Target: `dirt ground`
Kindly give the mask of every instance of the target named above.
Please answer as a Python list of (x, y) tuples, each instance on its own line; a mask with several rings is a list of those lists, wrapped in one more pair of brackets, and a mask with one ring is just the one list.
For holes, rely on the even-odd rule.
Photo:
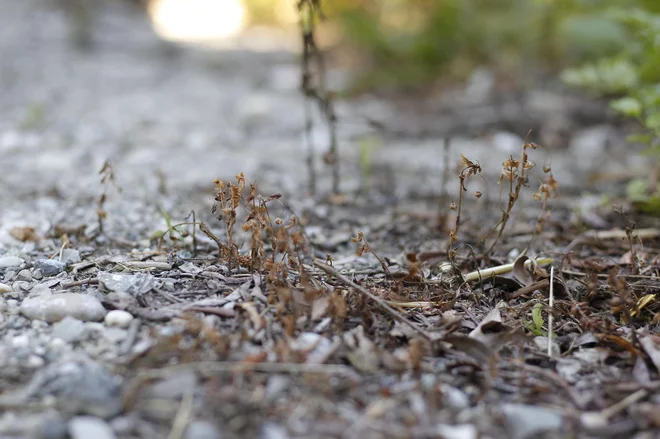
[[(466, 86), (423, 97), (367, 94), (336, 100), (342, 196), (330, 195), (331, 169), (322, 163), (329, 133), (318, 113), (312, 111), (312, 138), (319, 194), (309, 194), (304, 100), (300, 91), (300, 67), (296, 50), (254, 50), (262, 37), (252, 36), (250, 50), (238, 40), (223, 50), (173, 45), (157, 39), (146, 21), (117, 4), (107, 7), (94, 29), (95, 49), (84, 53), (70, 46), (66, 18), (60, 9), (42, 0), (0, 0), (0, 377), (0, 438), (402, 438), (659, 437), (660, 339), (658, 332), (659, 219), (634, 213), (622, 196), (626, 179), (647, 173), (646, 159), (625, 142), (628, 127), (608, 113), (606, 104), (568, 91), (553, 82), (513, 93), (492, 85), (487, 72), (476, 73)], [(346, 85), (351, 73), (336, 67), (329, 74), (333, 86)]]

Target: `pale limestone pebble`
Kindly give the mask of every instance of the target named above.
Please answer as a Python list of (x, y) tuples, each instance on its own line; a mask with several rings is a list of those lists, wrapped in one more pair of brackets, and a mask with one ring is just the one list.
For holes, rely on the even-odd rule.
[(9, 285), (2, 283), (0, 283), (0, 294), (10, 292), (12, 291), (12, 289)]
[(0, 257), (0, 268), (7, 268), (20, 267), (24, 262), (24, 260), (16, 256), (2, 256), (4, 257)]
[(33, 319), (43, 320), (51, 323), (59, 321), (68, 316), (70, 316), (82, 321), (99, 321), (104, 318), (106, 311), (100, 301), (93, 296), (76, 293), (60, 293), (62, 294), (44, 295), (28, 298), (23, 301), (20, 307), (21, 313), (28, 318)]
[(109, 424), (102, 419), (91, 416), (78, 416), (73, 418), (69, 422), (69, 432), (72, 439), (114, 439), (116, 436)]
[(129, 327), (134, 318), (131, 314), (125, 311), (121, 310), (111, 310), (105, 315), (104, 322), (106, 326), (111, 327), (116, 327), (125, 329)]
[(43, 367), (45, 363), (44, 359), (37, 355), (30, 355), (27, 360), (26, 364), (28, 368), (35, 369), (37, 369)]
[(12, 342), (12, 347), (17, 348), (25, 348), (29, 347), (30, 342), (27, 334), (24, 334), (13, 337)]

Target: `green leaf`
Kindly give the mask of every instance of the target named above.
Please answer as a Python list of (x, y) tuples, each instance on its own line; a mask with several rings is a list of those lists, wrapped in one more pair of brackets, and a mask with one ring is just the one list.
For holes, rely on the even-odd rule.
[(159, 205), (159, 209), (169, 229), (171, 228), (171, 219), (168, 213), (160, 206)]
[(622, 114), (629, 117), (639, 118), (642, 114), (642, 106), (641, 102), (637, 99), (632, 97), (623, 97), (625, 98), (618, 99), (611, 102), (610, 105), (613, 109)]
[(627, 184), (626, 191), (628, 197), (633, 201), (641, 201), (645, 200), (648, 196), (647, 190), (648, 186), (645, 180), (641, 179), (633, 179)]
[(646, 127), (650, 130), (654, 131), (656, 133), (660, 133), (660, 112), (653, 112), (646, 118), (644, 123)]
[(542, 311), (543, 305), (540, 303), (536, 303), (538, 304), (535, 304), (532, 310), (532, 319), (534, 324), (539, 332), (542, 332), (542, 329), (544, 324), (544, 320), (542, 316)]
[(629, 144), (630, 143), (651, 144), (653, 140), (653, 136), (649, 134), (635, 134), (627, 136), (626, 140)]

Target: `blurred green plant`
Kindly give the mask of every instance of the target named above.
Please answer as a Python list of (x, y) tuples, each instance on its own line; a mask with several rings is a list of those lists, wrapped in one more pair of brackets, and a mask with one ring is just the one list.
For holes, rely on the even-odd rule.
[(640, 178), (632, 180), (628, 185), (627, 196), (641, 210), (649, 213), (660, 214), (660, 188), (658, 184), (660, 149), (660, 13), (653, 11), (660, 9), (656, 3), (651, 3), (656, 9), (641, 9), (611, 10), (606, 13), (627, 28), (632, 38), (631, 43), (613, 56), (604, 58), (577, 68), (568, 69), (562, 74), (562, 78), (568, 85), (580, 87), (599, 95), (611, 98), (611, 107), (620, 114), (638, 121), (642, 132), (629, 137), (628, 141), (646, 145), (645, 155), (654, 160), (655, 169), (644, 179)]
[[(609, 7), (620, 5), (620, 0), (333, 0), (322, 1), (324, 11), (329, 19), (325, 25), (325, 31), (329, 28), (340, 46), (358, 54), (355, 58), (364, 68), (364, 74), (355, 86), (359, 89), (386, 87), (424, 86), (439, 79), (462, 80), (476, 68), (486, 65), (503, 75), (517, 79), (532, 72), (547, 72), (556, 73), (567, 67), (613, 55), (629, 45), (629, 36), (625, 25), (604, 12)], [(277, 16), (283, 0), (246, 0), (246, 6), (253, 23), (271, 23)], [(656, 0), (627, 0), (627, 6), (660, 9)]]
[[(327, 4), (328, 15), (338, 26), (347, 45), (365, 55), (371, 67), (358, 85), (364, 87), (425, 85), (440, 78), (463, 79), (477, 67), (485, 65), (506, 76), (517, 79), (534, 72), (559, 72), (565, 67), (610, 56), (620, 51), (629, 44), (628, 31), (622, 23), (604, 12), (604, 8), (620, 5), (620, 0), (502, 0), (495, 2), (488, 0), (336, 0)], [(639, 6), (643, 1), (630, 0), (631, 6)]]

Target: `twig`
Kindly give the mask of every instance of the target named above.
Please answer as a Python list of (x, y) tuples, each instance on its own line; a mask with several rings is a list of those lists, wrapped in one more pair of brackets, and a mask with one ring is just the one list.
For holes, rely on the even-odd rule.
[[(631, 274), (617, 273), (617, 277), (629, 279), (648, 280), (660, 280), (660, 278), (656, 276), (638, 275)], [(562, 269), (561, 272), (568, 275), (584, 277), (591, 276), (591, 273), (584, 273), (572, 270)], [(607, 278), (611, 275), (605, 273), (597, 273), (596, 276), (600, 278)]]
[[(628, 238), (628, 234), (626, 230), (617, 230), (599, 231), (591, 230), (580, 235), (570, 242), (564, 250), (566, 254), (579, 244), (583, 244), (589, 242), (619, 239), (623, 240)], [(633, 236), (639, 239), (646, 239), (655, 238), (660, 236), (660, 229), (656, 228), (637, 229), (633, 234)]]
[(143, 380), (158, 378), (190, 370), (208, 374), (228, 372), (246, 372), (250, 371), (266, 373), (279, 373), (300, 374), (304, 373), (315, 374), (325, 374), (330, 375), (335, 374), (354, 377), (358, 377), (354, 369), (340, 364), (295, 363), (258, 363), (246, 361), (230, 362), (203, 361), (197, 362), (180, 364), (154, 369), (150, 369), (139, 373), (137, 378)]
[(584, 409), (584, 404), (581, 400), (575, 389), (570, 386), (563, 378), (553, 371), (534, 365), (522, 362), (516, 362), (516, 364), (526, 371), (540, 375), (553, 382), (564, 390), (567, 394), (575, 406), (580, 409)]
[(550, 358), (552, 358), (552, 338), (553, 316), (554, 292), (553, 284), (554, 278), (554, 266), (552, 266), (550, 273), (549, 296), (549, 306), (550, 310), (548, 316), (548, 351), (547, 353)]
[(603, 418), (607, 420), (615, 415), (620, 412), (624, 410), (636, 402), (644, 398), (649, 394), (647, 389), (639, 389), (639, 390), (629, 395), (620, 401), (601, 411), (600, 413)]
[[(511, 272), (514, 267), (514, 263), (510, 263), (481, 270), (477, 270), (469, 273), (464, 276), (465, 281), (471, 282), (481, 280), (493, 276)], [(554, 258), (542, 257), (534, 260), (530, 259), (525, 262), (525, 267), (530, 269), (530, 265), (534, 263), (538, 265), (547, 265), (554, 262)], [(433, 284), (436, 283), (442, 283), (442, 281), (428, 281), (427, 283)]]
[(184, 431), (191, 419), (193, 398), (192, 394), (193, 390), (189, 389), (184, 394), (178, 411), (173, 422), (171, 430), (166, 439), (180, 439), (183, 437)]
[(328, 274), (333, 276), (346, 285), (354, 289), (368, 297), (372, 300), (384, 310), (391, 314), (394, 318), (407, 325), (426, 339), (432, 342), (432, 339), (424, 330), (414, 323), (407, 319), (401, 314), (386, 303), (386, 301), (376, 296), (365, 288), (358, 285), (338, 272), (337, 270), (323, 262), (318, 261), (314, 261), (314, 265), (324, 271)]
[[(512, 271), (514, 267), (514, 263), (510, 263), (482, 270), (477, 270), (473, 272), (469, 273), (465, 276), (465, 281), (474, 281), (488, 277), (506, 273)], [(531, 264), (535, 263), (538, 265), (547, 265), (553, 263), (555, 259), (546, 257), (542, 257), (534, 260), (529, 260), (525, 262), (525, 268), (529, 269)]]
[(435, 306), (440, 305), (445, 303), (443, 302), (422, 301), (406, 302), (388, 301), (384, 301), (385, 303), (394, 307), (405, 308), (419, 308)]
[(86, 285), (94, 285), (99, 284), (99, 279), (97, 278), (87, 278), (89, 279), (85, 279), (78, 281), (71, 282), (69, 283), (61, 285), (63, 289), (67, 289), (79, 286)]

